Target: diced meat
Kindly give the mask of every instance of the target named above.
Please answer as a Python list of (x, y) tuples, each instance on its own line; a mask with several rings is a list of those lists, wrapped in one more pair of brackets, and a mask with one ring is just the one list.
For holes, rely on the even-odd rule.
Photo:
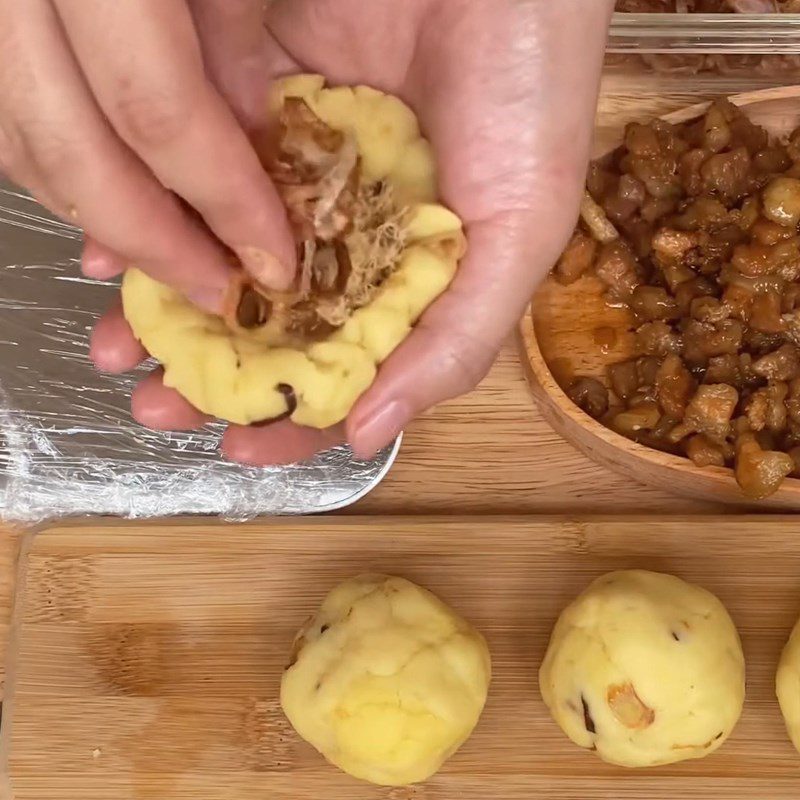
[(704, 118), (703, 149), (711, 153), (718, 153), (726, 148), (730, 145), (733, 135), (726, 115), (718, 104), (712, 104)]
[(715, 297), (707, 296), (693, 299), (690, 308), (690, 314), (693, 319), (712, 324), (720, 323), (732, 316), (732, 308), (723, 301)]
[[(800, 127), (786, 139), (775, 140), (730, 100), (713, 101), (704, 115), (679, 125), (660, 120), (627, 125), (623, 144), (589, 168), (580, 224), (553, 273), (566, 284), (591, 271), (603, 282), (608, 301), (631, 312), (634, 359), (606, 367), (609, 387), (580, 380), (570, 390), (576, 401), (611, 427), (636, 441), (674, 453), (684, 452), (698, 466), (735, 466), (737, 478), (749, 496), (764, 496), (777, 488), (790, 462), (800, 478)], [(800, 56), (745, 54), (649, 54), (634, 57), (656, 69), (689, 75), (708, 70), (739, 76), (800, 69)], [(631, 8), (707, 11), (746, 10), (774, 0), (619, 0)], [(800, 12), (800, 0), (779, 1), (782, 10), (795, 2)]]
[(733, 151), (711, 155), (701, 168), (701, 175), (705, 191), (717, 194), (729, 200), (735, 200), (746, 194), (749, 187), (748, 176), (751, 165), (751, 161), (747, 148), (741, 147)]
[(682, 360), (676, 354), (670, 354), (665, 358), (656, 375), (655, 382), (655, 396), (663, 412), (672, 419), (679, 420), (683, 418), (688, 403), (694, 391), (695, 381), (691, 374), (683, 364)]
[(686, 281), (680, 283), (674, 291), (675, 298), (682, 315), (683, 316), (690, 316), (691, 304), (694, 299), (701, 297), (713, 297), (718, 290), (715, 287), (706, 277), (698, 276)]
[(727, 383), (738, 389), (754, 386), (762, 380), (752, 370), (752, 358), (747, 352), (738, 354), (728, 354), (711, 358), (703, 378), (703, 383)]
[(745, 406), (745, 414), (753, 431), (767, 430), (774, 434), (782, 432), (787, 425), (787, 411), (785, 402), (788, 392), (788, 387), (786, 383), (779, 382), (756, 390), (750, 397)]
[(729, 435), (731, 418), (738, 402), (739, 395), (735, 388), (726, 384), (704, 384), (699, 386), (687, 407), (683, 423), (675, 428), (670, 435), (671, 441), (676, 442), (693, 433), (702, 433), (715, 442), (722, 442)]
[(686, 443), (686, 454), (698, 467), (716, 466), (721, 467), (725, 465), (725, 458), (722, 449), (719, 445), (712, 442), (702, 434), (698, 434), (689, 438)]
[(762, 196), (764, 213), (767, 218), (784, 227), (795, 228), (800, 220), (800, 179), (780, 176), (772, 179), (763, 191)]
[(653, 250), (660, 256), (667, 260), (676, 260), (680, 261), (690, 250), (697, 246), (697, 235), (684, 231), (672, 230), (665, 228), (658, 231), (653, 238)]
[(737, 482), (747, 497), (754, 499), (762, 499), (776, 492), (784, 478), (794, 470), (794, 461), (788, 454), (776, 451), (766, 451), (762, 449), (754, 435), (751, 433), (742, 435), (737, 439), (735, 473)]
[(619, 300), (629, 297), (635, 288), (641, 282), (638, 273), (636, 258), (628, 246), (619, 240), (603, 245), (600, 251), (595, 267), (598, 277), (608, 286), (611, 296)]
[(611, 422), (614, 430), (630, 438), (637, 438), (641, 432), (651, 430), (656, 427), (661, 417), (658, 405), (652, 401), (642, 401), (615, 415)]
[(633, 291), (628, 303), (639, 319), (644, 321), (667, 320), (676, 319), (681, 315), (676, 301), (662, 287), (639, 285)]
[(772, 382), (790, 381), (800, 376), (800, 351), (795, 345), (787, 343), (776, 350), (761, 357), (753, 363), (753, 373)]
[(786, 328), (781, 312), (781, 295), (776, 291), (759, 292), (753, 297), (748, 321), (751, 328), (762, 333), (780, 333)]
[(577, 230), (573, 236), (555, 268), (555, 273), (561, 283), (570, 284), (576, 281), (591, 269), (597, 252), (598, 246), (594, 240)]
[(748, 277), (757, 277), (775, 272), (776, 266), (771, 258), (772, 252), (772, 247), (756, 242), (755, 243), (738, 245), (734, 250), (731, 263), (733, 268), (741, 274)]
[(589, 377), (580, 377), (574, 381), (567, 392), (571, 400), (580, 408), (595, 419), (599, 419), (605, 415), (609, 407), (608, 389), (597, 379)]
[(612, 389), (618, 398), (624, 401), (633, 396), (638, 390), (640, 386), (636, 360), (632, 360), (610, 365), (607, 370)]
[(634, 122), (627, 125), (625, 131), (625, 145), (628, 151), (633, 155), (645, 158), (655, 158), (661, 154), (661, 150), (658, 138), (656, 132), (652, 126), (645, 125)]
[(800, 426), (800, 378), (796, 378), (789, 383), (787, 396), (784, 402), (787, 408), (788, 420), (790, 424), (793, 423)]
[(782, 315), (781, 319), (786, 337), (796, 346), (800, 346), (800, 309), (795, 309), (792, 312)]
[(727, 319), (716, 326), (690, 319), (685, 325), (683, 338), (684, 344), (684, 356), (687, 362), (691, 364), (703, 365), (712, 357), (727, 354), (737, 354), (741, 346), (744, 332), (742, 323), (734, 319)]
[(795, 234), (792, 230), (767, 219), (761, 218), (751, 227), (751, 234), (756, 241), (761, 244), (770, 247), (790, 238)]
[[(675, 221), (681, 230), (692, 231), (709, 230), (718, 228), (728, 222), (730, 218), (730, 213), (724, 204), (717, 198), (707, 195), (702, 195), (689, 202)], [(738, 231), (742, 229), (737, 226)]]
[(756, 153), (753, 160), (754, 167), (760, 172), (767, 174), (782, 173), (789, 169), (792, 165), (792, 161), (785, 147), (781, 146), (768, 147)]
[(651, 387), (655, 385), (655, 381), (661, 363), (661, 359), (655, 356), (643, 356), (636, 359), (636, 368), (640, 387)]
[(661, 321), (644, 323), (636, 332), (636, 346), (638, 354), (664, 357), (671, 353), (680, 353), (682, 345), (681, 338), (667, 323)]

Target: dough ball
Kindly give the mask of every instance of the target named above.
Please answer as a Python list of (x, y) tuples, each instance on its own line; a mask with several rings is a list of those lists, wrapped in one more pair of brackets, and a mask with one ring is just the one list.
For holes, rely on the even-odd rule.
[(379, 367), (410, 333), (422, 314), (448, 287), (466, 250), (466, 239), (459, 216), (436, 202), (436, 167), (430, 145), (422, 136), (414, 112), (398, 99), (363, 86), (327, 88), (321, 75), (295, 75), (275, 83), (272, 101), (279, 134), (266, 168), (286, 206), (298, 251), (298, 268), (294, 284), (285, 292), (271, 292), (238, 269), (234, 271), (221, 317), (197, 309), (179, 292), (133, 267), (126, 272), (121, 289), (125, 316), (135, 336), (164, 369), (164, 382), (207, 415), (243, 425), (289, 417), (299, 425), (325, 429), (342, 421), (373, 382)]
[(628, 767), (647, 767), (706, 756), (721, 746), (731, 733), (740, 716), (744, 699), (744, 661), (738, 632), (721, 602), (710, 592), (669, 575), (644, 571), (619, 571), (601, 577), (563, 611), (555, 627), (540, 673), (541, 693), (554, 719), (571, 740), (583, 748), (594, 749), (604, 761)]
[(484, 639), (476, 630), (430, 592), (406, 580), (379, 575), (364, 575), (344, 582), (328, 595), (318, 612), (297, 635), (291, 665), (282, 677), (281, 698), (283, 710), (296, 731), (336, 766), (355, 777), (381, 785), (407, 785), (428, 779), (467, 740), (479, 719), (487, 697), (491, 670), (490, 655)]
[(788, 733), (796, 749), (800, 750), (800, 621), (798, 621), (783, 651), (779, 664), (776, 677), (776, 692)]

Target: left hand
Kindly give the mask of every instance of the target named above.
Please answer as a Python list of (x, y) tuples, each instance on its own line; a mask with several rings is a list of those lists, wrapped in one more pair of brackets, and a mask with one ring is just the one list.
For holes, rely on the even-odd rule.
[[(441, 199), (464, 220), (470, 249), (448, 291), (426, 312), (409, 337), (381, 367), (376, 382), (357, 403), (345, 425), (326, 431), (301, 428), (287, 420), (256, 429), (230, 425), (222, 445), (228, 458), (250, 464), (297, 462), (346, 439), (365, 458), (391, 442), (414, 416), (440, 402), (473, 389), (488, 370), (539, 281), (548, 273), (574, 227), (586, 170), (611, 0), (404, 0), (276, 0), (267, 8), (265, 33), (258, 52), (239, 49), (235, 16), (200, 31), (206, 57), (218, 66), (219, 88), (235, 107), (238, 93), (252, 94), (254, 81), (300, 71), (320, 72), (333, 84), (366, 84), (401, 97), (413, 108), (436, 153)], [(160, 429), (190, 429), (209, 421), (173, 390), (164, 387), (158, 372), (140, 384), (133, 397), (133, 414), (141, 424)], [(119, 311), (108, 315), (96, 326), (91, 356), (100, 368), (116, 372), (132, 368), (144, 355)], [(211, 8), (231, 0), (192, 0), (193, 6)], [(235, 0), (237, 5), (262, 6), (261, 0)], [(116, 262), (109, 271), (122, 271), (124, 265)]]

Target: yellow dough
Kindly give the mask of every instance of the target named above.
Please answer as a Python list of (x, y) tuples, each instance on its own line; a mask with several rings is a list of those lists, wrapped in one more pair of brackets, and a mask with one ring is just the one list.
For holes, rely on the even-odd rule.
[(430, 592), (402, 578), (367, 574), (347, 581), (329, 593), (315, 617), (298, 633), (292, 664), (284, 674), (280, 696), (284, 712), (297, 732), (332, 763), (353, 776), (380, 785), (401, 786), (423, 781), (433, 775), (470, 735), (478, 721), (487, 697), (491, 670), (490, 655), (482, 635)]
[(744, 661), (738, 632), (721, 602), (709, 592), (673, 576), (645, 571), (620, 571), (599, 578), (562, 613), (556, 625), (539, 676), (542, 695), (556, 722), (575, 744), (596, 751), (603, 760), (626, 767), (645, 767), (704, 757), (723, 745), (738, 721), (744, 701)]
[(776, 692), (789, 736), (796, 749), (800, 752), (800, 621), (798, 621), (783, 651), (779, 664), (776, 676)]
[(318, 341), (291, 335), (277, 323), (254, 330), (233, 330), (229, 324), (190, 305), (182, 295), (133, 268), (125, 274), (122, 292), (125, 317), (147, 351), (165, 366), (164, 384), (175, 389), (202, 412), (234, 423), (247, 424), (288, 416), (301, 425), (324, 428), (342, 421), (375, 378), (378, 365), (403, 341), (425, 309), (449, 286), (463, 252), (462, 223), (455, 214), (435, 202), (435, 167), (430, 147), (422, 137), (414, 113), (398, 99), (366, 87), (325, 88), (322, 77), (302, 74), (280, 82), (274, 101), (278, 108), (290, 98), (300, 98), (324, 124), (345, 134), (356, 145), (362, 180), (389, 186), (404, 213), (403, 249), (394, 268), (367, 304), (355, 309), (341, 326)]

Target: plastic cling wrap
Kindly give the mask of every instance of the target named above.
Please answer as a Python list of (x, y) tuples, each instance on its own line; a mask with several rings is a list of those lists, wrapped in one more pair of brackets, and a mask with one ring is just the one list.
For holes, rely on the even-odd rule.
[(116, 287), (81, 277), (77, 268), (82, 236), (78, 229), (59, 221), (13, 185), (0, 182), (0, 518), (17, 523), (36, 524), (61, 516), (109, 515), (136, 518), (190, 514), (216, 515), (237, 521), (260, 515), (315, 513), (347, 506), (378, 484), (392, 463), (399, 443), (370, 462), (355, 460), (348, 448), (337, 448), (304, 465), (259, 469), (224, 462), (218, 451), (221, 424), (190, 433), (161, 433), (138, 426), (129, 415), (129, 397), (134, 384), (153, 364), (123, 376), (100, 375), (88, 361), (89, 334), (100, 313), (115, 300)]

